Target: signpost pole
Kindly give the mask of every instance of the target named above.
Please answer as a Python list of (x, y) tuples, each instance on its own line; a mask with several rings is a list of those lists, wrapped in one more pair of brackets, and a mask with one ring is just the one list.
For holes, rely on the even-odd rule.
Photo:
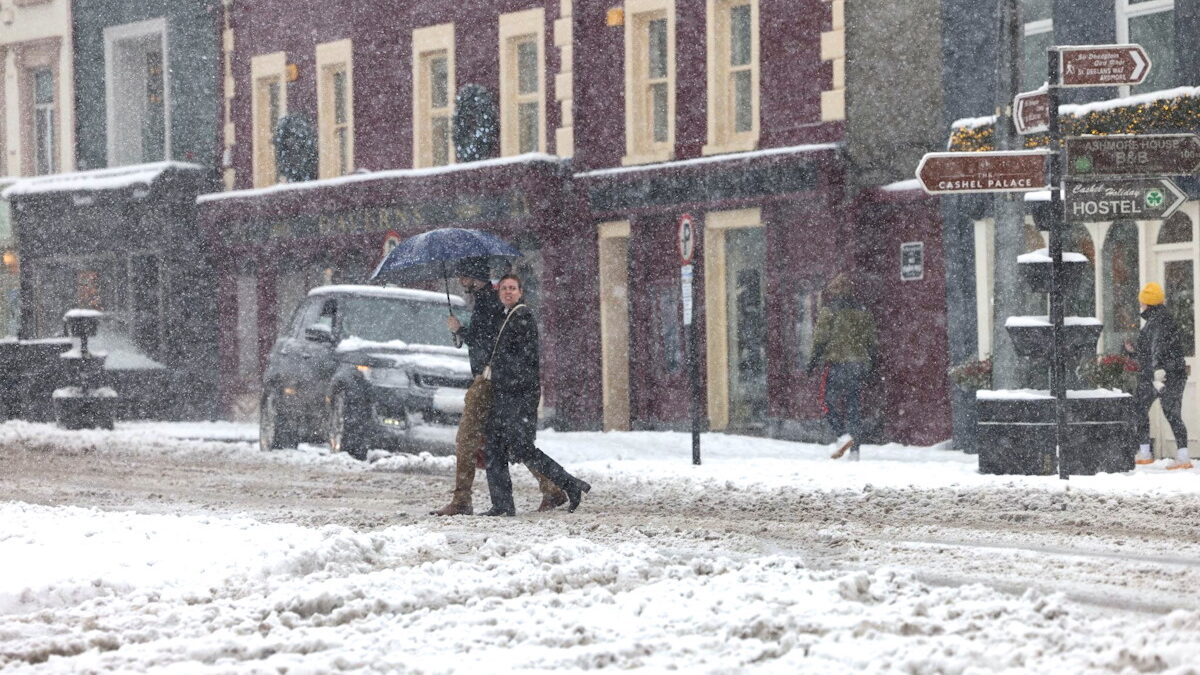
[[(692, 465), (701, 465), (700, 442), (701, 410), (700, 402), (701, 396), (701, 386), (698, 365), (698, 348), (696, 330), (694, 324), (688, 323), (688, 361), (690, 385), (690, 404), (692, 451)], [(694, 284), (690, 290), (693, 304), (695, 300), (695, 290)]]
[(693, 324), (693, 308), (695, 303), (694, 270), (693, 262), (696, 237), (696, 226), (691, 214), (684, 214), (679, 217), (678, 225), (677, 242), (681, 265), (681, 296), (687, 345), (687, 365), (690, 383), (689, 408), (691, 423), (692, 447), (692, 464), (701, 465), (700, 445), (701, 417), (701, 386), (698, 367), (698, 350), (696, 330)]
[(1060, 146), (1059, 99), (1061, 77), (1059, 52), (1055, 47), (1047, 50), (1048, 62), (1048, 76), (1049, 138), (1050, 150), (1048, 177), (1051, 199), (1049, 231), (1049, 253), (1051, 260), (1051, 290), (1049, 296), (1049, 308), (1052, 331), (1052, 346), (1050, 370), (1050, 390), (1055, 399), (1056, 415), (1056, 460), (1060, 479), (1067, 480), (1068, 476), (1063, 450), (1066, 433), (1066, 421), (1065, 358), (1062, 341), (1064, 315), (1062, 282), (1063, 276), (1063, 230), (1065, 226), (1065, 212), (1061, 197), (1063, 171)]

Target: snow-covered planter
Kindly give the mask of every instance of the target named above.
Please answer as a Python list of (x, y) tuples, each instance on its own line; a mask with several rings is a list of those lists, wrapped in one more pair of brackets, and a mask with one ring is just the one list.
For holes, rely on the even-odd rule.
[[(1047, 390), (1021, 390), (977, 391), (979, 469), (981, 473), (996, 474), (1048, 475), (1057, 473), (1055, 400)], [(1088, 475), (1103, 472), (1119, 472), (1132, 470), (1136, 443), (1132, 396), (1117, 389), (1068, 390), (1066, 401), (1066, 427), (1062, 453), (1067, 474)]]
[[(1005, 327), (1013, 343), (1014, 349), (1018, 355), (1037, 358), (1049, 359), (1052, 355), (1052, 326), (1048, 316), (1014, 316), (1006, 319)], [(1093, 317), (1071, 317), (1064, 317), (1064, 325), (1062, 331), (1062, 344), (1065, 354), (1072, 363), (1077, 362), (1081, 356), (1089, 351), (1094, 353), (1097, 342), (1103, 329), (1103, 323)]]
[(57, 388), (52, 395), (59, 427), (67, 429), (102, 428), (113, 429), (118, 396), (110, 387), (100, 387), (85, 390), (77, 386)]
[[(1018, 256), (1018, 269), (1021, 277), (1033, 292), (1047, 293), (1051, 292), (1051, 270), (1053, 263), (1047, 249), (1043, 248), (1036, 251)], [(1064, 252), (1063, 257), (1061, 285), (1064, 290), (1073, 289), (1077, 287), (1088, 267), (1088, 259), (1082, 253)]]

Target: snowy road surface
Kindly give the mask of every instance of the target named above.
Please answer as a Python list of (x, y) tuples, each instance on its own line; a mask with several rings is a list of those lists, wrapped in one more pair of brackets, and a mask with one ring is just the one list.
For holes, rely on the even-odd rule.
[[(584, 671), (597, 669), (694, 672), (1111, 673), (1200, 673), (1200, 472), (1141, 468), (1132, 474), (1073, 478), (980, 476), (971, 457), (940, 449), (866, 446), (860, 464), (830, 461), (824, 446), (706, 434), (703, 466), (690, 465), (690, 437), (668, 433), (542, 433), (538, 444), (595, 486), (577, 513), (531, 513), (539, 498), (528, 472), (514, 470), (519, 514), (515, 519), (428, 517), (424, 512), (447, 501), (452, 484), (452, 458), (375, 454), (364, 464), (315, 446), (264, 454), (246, 440), (254, 429), (235, 425), (125, 424), (113, 432), (65, 432), (48, 425), (0, 423), (0, 671), (69, 673), (149, 671), (175, 673)], [(488, 506), (481, 472), (475, 488), (476, 508)]]

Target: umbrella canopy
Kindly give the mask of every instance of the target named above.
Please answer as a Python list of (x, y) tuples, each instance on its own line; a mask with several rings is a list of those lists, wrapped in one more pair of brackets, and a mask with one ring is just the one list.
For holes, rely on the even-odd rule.
[(456, 271), (455, 262), (469, 258), (505, 259), (521, 256), (518, 249), (496, 236), (479, 230), (456, 228), (441, 228), (410, 237), (403, 241), (388, 254), (372, 274), (371, 279), (390, 283), (403, 284), (448, 277)]

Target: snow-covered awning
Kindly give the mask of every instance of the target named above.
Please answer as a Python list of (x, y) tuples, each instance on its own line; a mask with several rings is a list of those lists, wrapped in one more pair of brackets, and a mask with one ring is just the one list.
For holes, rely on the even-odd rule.
[(19, 196), (55, 193), (72, 193), (113, 190), (141, 187), (148, 188), (166, 172), (170, 170), (180, 170), (203, 171), (204, 167), (196, 164), (171, 161), (160, 162), (69, 173), (54, 174), (21, 179), (0, 193), (0, 197), (8, 199)]

